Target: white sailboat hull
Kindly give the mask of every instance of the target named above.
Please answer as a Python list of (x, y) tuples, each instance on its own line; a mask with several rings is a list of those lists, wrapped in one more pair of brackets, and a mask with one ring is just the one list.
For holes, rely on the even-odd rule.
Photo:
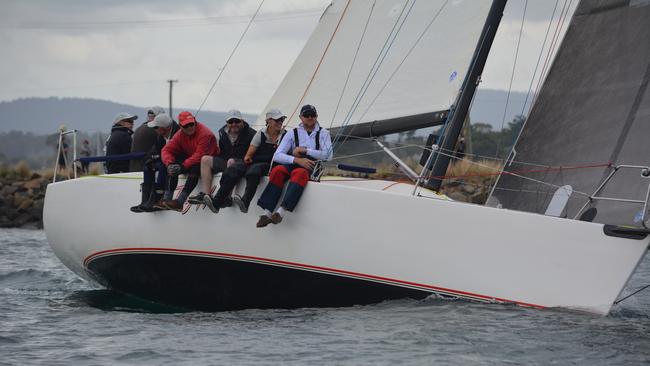
[(510, 302), (526, 306), (568, 308), (606, 315), (647, 250), (650, 237), (638, 240), (604, 235), (603, 225), (409, 195), (409, 187), (400, 188), (381, 181), (327, 181), (309, 184), (295, 212), (287, 215), (281, 224), (259, 229), (254, 226), (262, 211), (252, 204), (248, 215), (233, 207), (222, 209), (219, 215), (193, 205), (185, 215), (170, 211), (135, 214), (128, 209), (139, 201), (140, 174), (92, 177), (50, 184), (45, 198), (44, 223), (48, 241), (62, 262), (80, 276), (130, 294), (177, 305), (211, 309), (234, 309), (252, 307), (333, 306), (375, 302), (390, 298), (421, 297), (436, 293), (484, 301)]

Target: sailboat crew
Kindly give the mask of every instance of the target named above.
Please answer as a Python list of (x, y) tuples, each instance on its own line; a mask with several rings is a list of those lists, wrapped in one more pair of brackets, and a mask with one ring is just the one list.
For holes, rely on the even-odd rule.
[[(165, 113), (165, 109), (159, 106), (153, 106), (147, 110), (147, 121), (143, 122), (140, 126), (135, 129), (132, 138), (131, 153), (142, 152), (148, 153), (153, 147), (157, 140), (158, 134), (153, 129), (148, 127), (148, 124), (154, 120), (157, 115)], [(146, 157), (141, 159), (134, 159), (130, 160), (129, 170), (132, 172), (143, 171), (143, 166), (144, 162), (147, 158)]]
[(244, 176), (246, 180), (246, 187), (242, 196), (235, 194), (232, 198), (233, 203), (239, 208), (241, 212), (247, 213), (250, 204), (255, 194), (262, 176), (267, 175), (270, 169), (271, 162), (279, 144), (286, 131), (282, 128), (284, 120), (287, 118), (279, 109), (271, 109), (266, 114), (266, 126), (258, 131), (253, 138), (246, 154), (244, 161), (247, 166)]
[[(297, 205), (317, 161), (330, 160), (332, 156), (331, 138), (329, 132), (320, 126), (317, 120), (318, 115), (315, 106), (307, 104), (301, 108), (300, 115), (301, 124), (286, 134), (274, 155), (273, 161), (280, 164), (272, 169), (269, 176), (269, 181), (257, 204), (264, 210), (263, 214), (255, 225), (260, 228), (272, 223), (277, 224), (281, 222), (286, 211), (292, 212)], [(282, 193), (283, 187), (288, 178), (289, 183), (281, 205), (276, 211), (272, 212), (276, 207)]]
[(199, 179), (201, 158), (206, 155), (214, 156), (219, 154), (219, 147), (215, 136), (208, 127), (198, 122), (190, 112), (185, 111), (178, 114), (178, 119), (181, 129), (181, 133), (176, 133), (170, 141), (166, 144), (162, 150), (162, 158), (163, 162), (166, 166), (169, 177), (167, 184), (167, 190), (174, 192), (176, 186), (178, 174), (187, 174), (187, 179), (182, 191), (176, 199), (172, 199), (164, 200), (162, 203), (166, 208), (177, 211), (181, 211), (184, 203), (189, 195), (196, 186)]
[[(243, 160), (252, 139), (256, 132), (243, 118), (239, 110), (233, 109), (227, 112), (226, 124), (218, 131), (220, 156), (203, 156), (201, 160), (201, 180), (202, 184), (201, 191), (195, 196), (189, 197), (189, 202), (193, 204), (205, 204), (213, 213), (218, 213), (220, 208), (232, 206), (231, 195), (232, 191), (237, 182), (246, 173), (246, 166)], [(213, 177), (217, 172), (223, 172), (220, 181), (220, 187), (213, 198), (210, 194)]]
[[(133, 132), (132, 130), (134, 122), (138, 117), (134, 115), (125, 112), (121, 112), (116, 115), (113, 122), (113, 126), (111, 130), (111, 134), (106, 142), (106, 156), (126, 154), (130, 153), (131, 149)], [(116, 161), (106, 161), (106, 168), (108, 174), (129, 172), (129, 160), (118, 160)]]
[[(179, 125), (175, 122), (166, 114), (162, 113), (157, 115), (154, 119), (146, 124), (147, 128), (151, 129), (157, 136), (155, 143), (144, 159), (143, 176), (143, 182), (141, 186), (142, 199), (140, 204), (129, 208), (133, 213), (150, 212), (164, 207), (160, 206), (160, 199), (171, 200), (173, 191), (171, 190), (165, 190), (167, 179), (167, 169), (161, 159), (162, 150), (166, 144), (176, 133), (180, 129)], [(176, 183), (172, 185), (176, 187), (178, 177), (174, 177)]]

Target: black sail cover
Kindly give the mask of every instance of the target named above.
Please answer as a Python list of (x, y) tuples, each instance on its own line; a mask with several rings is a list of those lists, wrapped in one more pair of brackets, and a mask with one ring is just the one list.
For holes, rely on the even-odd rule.
[[(580, 192), (591, 194), (613, 169), (606, 167), (555, 170), (517, 162), (534, 163), (546, 166), (580, 167), (605, 163), (650, 166), (650, 94), (648, 90), (650, 78), (650, 0), (582, 0), (577, 8), (557, 55), (515, 148), (515, 163), (505, 168), (509, 172), (520, 171), (522, 175), (559, 186), (571, 185), (574, 191), (566, 207), (566, 216), (573, 217), (588, 199)], [(501, 204), (503, 208), (541, 213), (545, 212), (556, 188), (512, 175), (502, 175), (490, 200), (489, 205)], [(620, 171), (605, 187), (601, 196), (644, 200), (650, 179), (644, 178), (636, 171)], [(598, 211), (595, 222), (614, 224), (640, 225), (638, 219), (643, 205), (606, 201), (599, 201), (594, 204)]]

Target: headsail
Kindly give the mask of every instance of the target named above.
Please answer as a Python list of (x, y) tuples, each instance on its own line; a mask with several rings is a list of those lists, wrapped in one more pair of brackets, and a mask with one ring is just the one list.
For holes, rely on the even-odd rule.
[(299, 123), (297, 109), (302, 104), (309, 103), (318, 106), (320, 124), (329, 128), (375, 122), (358, 130), (388, 133), (404, 130), (403, 123), (408, 123), (411, 128), (425, 127), (445, 119), (445, 112), (453, 102), (464, 78), (491, 3), (487, 0), (432, 0), (428, 1), (394, 0), (336, 0), (328, 7), (311, 37), (269, 103), (267, 108), (279, 108), (290, 116), (290, 126)]
[[(515, 161), (542, 164), (537, 166), (515, 163), (507, 167), (508, 171), (521, 171), (522, 175), (559, 186), (570, 184), (574, 191), (567, 206), (567, 215), (572, 218), (588, 198), (582, 193), (592, 194), (612, 168), (605, 166), (610, 162), (614, 165), (625, 164), (646, 166), (650, 164), (650, 145), (646, 139), (650, 134), (650, 47), (650, 1), (625, 1), (605, 2), (592, 0), (581, 2), (577, 8), (552, 67), (515, 148)], [(493, 195), (506, 208), (544, 213), (556, 188), (510, 175), (501, 177)], [(643, 200), (649, 183), (638, 171), (622, 172), (608, 184), (602, 196)], [(634, 221), (643, 206), (618, 202), (597, 202), (596, 222), (615, 224), (641, 224)], [(558, 166), (573, 167), (577, 169), (551, 169)], [(533, 169), (536, 173), (524, 173)]]

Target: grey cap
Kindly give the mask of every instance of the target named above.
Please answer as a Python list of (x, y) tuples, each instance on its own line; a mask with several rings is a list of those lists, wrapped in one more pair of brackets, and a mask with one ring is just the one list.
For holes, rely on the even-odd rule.
[(153, 106), (146, 111), (151, 112), (153, 112), (154, 116), (158, 116), (157, 115), (166, 113), (164, 108), (160, 106)]
[(279, 109), (270, 109), (266, 114), (266, 119), (271, 118), (275, 120), (277, 120), (284, 117), (284, 118), (288, 117), (282, 113)]
[(228, 111), (226, 117), (226, 122), (227, 122), (232, 119), (238, 119), (243, 121), (245, 119), (243, 119), (240, 111), (236, 109), (232, 109)]
[(137, 115), (133, 115), (129, 113), (125, 112), (121, 112), (117, 114), (114, 119), (113, 124), (116, 124), (123, 120), (135, 120), (138, 118)]
[(155, 127), (168, 128), (172, 125), (172, 120), (167, 114), (163, 113), (156, 116), (153, 121), (147, 123), (147, 126), (153, 128)]

